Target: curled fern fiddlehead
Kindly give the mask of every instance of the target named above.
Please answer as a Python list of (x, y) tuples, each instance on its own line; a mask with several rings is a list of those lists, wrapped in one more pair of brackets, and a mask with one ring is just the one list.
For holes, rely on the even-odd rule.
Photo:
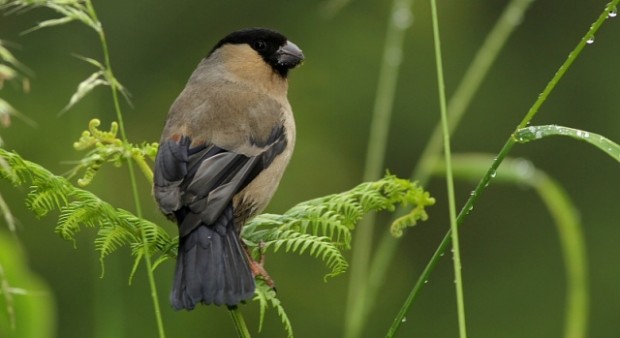
[(92, 119), (89, 123), (89, 127), (73, 145), (76, 150), (86, 150), (91, 149), (72, 172), (74, 174), (83, 169), (84, 173), (80, 179), (78, 179), (78, 184), (83, 187), (91, 183), (98, 171), (104, 163), (111, 163), (117, 167), (122, 166), (123, 162), (129, 159), (133, 159), (139, 166), (149, 181), (152, 181), (152, 170), (146, 162), (147, 158), (152, 161), (156, 155), (158, 146), (157, 143), (144, 143), (140, 145), (126, 144), (117, 136), (118, 126), (117, 122), (112, 122), (109, 131), (103, 131), (97, 128), (102, 124), (99, 119)]

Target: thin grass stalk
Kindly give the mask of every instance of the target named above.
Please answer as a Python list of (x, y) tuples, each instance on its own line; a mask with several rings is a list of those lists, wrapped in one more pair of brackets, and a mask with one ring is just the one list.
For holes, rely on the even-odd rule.
[[(97, 32), (99, 36), (103, 51), (106, 75), (111, 88), (113, 101), (122, 140), (125, 145), (129, 144), (124, 125), (123, 117), (118, 93), (120, 89), (112, 71), (110, 55), (105, 34), (102, 28), (98, 26)], [(165, 338), (165, 333), (158, 296), (156, 284), (153, 272), (151, 257), (149, 253), (148, 242), (145, 232), (141, 230), (141, 235), (145, 252), (144, 257), (149, 284), (151, 297), (154, 309), (156, 320), (159, 338)], [(127, 161), (136, 213), (139, 218), (143, 217), (136, 176), (132, 161)], [(99, 23), (96, 12), (92, 4), (91, 0), (86, 1), (87, 10), (95, 22)]]
[[(424, 269), (394, 320), (385, 337), (393, 337), (398, 331), (402, 322), (422, 288), (430, 276), (435, 267), (451, 243), (451, 238), (452, 230), (450, 229), (443, 238), (438, 247)], [(516, 143), (510, 138), (493, 162), (464, 206), (459, 213), (456, 219), (457, 225), (461, 224), (472, 209), (474, 204), (478, 199), (481, 193), (495, 175), (498, 167), (514, 145)]]
[[(582, 338), (587, 336), (589, 300), (588, 289), (588, 275), (587, 258), (583, 233), (579, 220), (577, 209), (561, 186), (541, 170), (537, 169), (527, 160), (509, 158), (505, 159), (495, 180), (495, 183), (528, 186), (535, 190), (551, 215), (554, 221), (560, 242), (565, 265), (567, 286), (566, 293), (566, 308), (564, 324), (564, 338)], [(474, 154), (461, 154), (453, 156), (453, 170), (455, 177), (465, 180), (474, 180), (485, 172), (487, 164), (492, 160), (492, 155)], [(432, 174), (442, 176), (445, 170), (443, 163), (439, 162)]]
[[(572, 64), (580, 54), (587, 43), (592, 38), (608, 17), (609, 13), (616, 9), (620, 0), (614, 0), (608, 3), (602, 13), (592, 25), (558, 70), (534, 103), (518, 126), (516, 130), (520, 129), (527, 125), (533, 118), (561, 79)], [(393, 337), (401, 326), (402, 320), (406, 315), (423, 286), (441, 257), (449, 245), (451, 240), (451, 230), (449, 230), (440, 243), (437, 249), (420, 276), (393, 322), (387, 333), (387, 337)], [(515, 144), (512, 134), (511, 135), (465, 204), (457, 218), (457, 224), (460, 225), (472, 209), (475, 203), (488, 185), (490, 181), (495, 176), (499, 166)]]
[[(448, 122), (450, 133), (454, 131), (487, 73), (511, 34), (520, 23), (525, 12), (533, 0), (512, 0), (506, 7), (478, 51), (451, 99), (448, 103)], [(387, 269), (395, 254), (399, 241), (386, 231), (379, 243), (371, 262), (369, 270), (368, 287), (364, 290), (367, 308), (373, 308), (379, 290), (384, 282)], [(417, 166), (412, 175), (412, 179), (417, 180), (421, 185), (425, 185), (430, 177), (429, 171), (435, 163), (442, 144), (441, 124), (438, 123), (420, 158)], [(399, 216), (395, 213), (394, 218)]]
[(437, 74), (441, 121), (443, 136), (443, 143), (445, 163), (445, 171), (449, 209), (449, 214), (452, 243), (453, 265), (455, 280), (455, 285), (459, 331), (459, 337), (466, 338), (466, 327), (464, 299), (461, 270), (460, 245), (456, 220), (456, 209), (454, 185), (452, 173), (450, 138), (450, 133), (448, 125), (445, 89), (441, 48), (441, 41), (439, 29), (439, 21), (436, 0), (431, 0), (432, 21)]
[[(485, 39), (465, 73), (448, 104), (448, 123), (450, 134), (456, 129), (485, 77), (512, 33), (520, 24), (526, 11), (534, 0), (512, 0), (505, 8), (494, 26)], [(423, 185), (428, 181), (431, 172), (435, 165), (442, 145), (442, 130), (441, 123), (437, 123), (427, 143), (413, 172), (412, 177)]]

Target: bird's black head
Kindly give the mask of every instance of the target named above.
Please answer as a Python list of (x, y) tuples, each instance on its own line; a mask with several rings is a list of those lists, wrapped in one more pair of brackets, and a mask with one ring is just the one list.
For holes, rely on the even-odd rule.
[(289, 70), (297, 66), (304, 60), (304, 56), (301, 50), (293, 43), (289, 41), (285, 36), (274, 30), (263, 28), (249, 28), (236, 31), (228, 35), (218, 42), (211, 51), (210, 54), (225, 44), (247, 44), (259, 54), (263, 59), (267, 63), (278, 73), (286, 78)]

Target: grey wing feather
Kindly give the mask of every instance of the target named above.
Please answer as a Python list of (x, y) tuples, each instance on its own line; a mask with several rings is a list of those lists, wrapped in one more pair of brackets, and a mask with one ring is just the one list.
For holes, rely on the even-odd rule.
[(174, 211), (180, 209), (180, 186), (187, 173), (189, 138), (183, 138), (178, 142), (168, 141), (161, 144), (159, 148), (155, 163), (154, 174), (154, 195), (163, 213), (170, 217)]
[(205, 165), (201, 165), (195, 175), (184, 194), (184, 200), (187, 200), (183, 204), (188, 206), (190, 212), (197, 216), (191, 217), (186, 217), (180, 224), (179, 234), (181, 237), (186, 235), (199, 225), (201, 222), (205, 224), (214, 224), (220, 216), (225, 208), (231, 202), (234, 195), (238, 192), (246, 185), (249, 178), (259, 159), (258, 157), (247, 157), (243, 155), (231, 153), (221, 153), (204, 161), (203, 163), (210, 162)]
[(240, 191), (261, 172), (270, 165), (274, 158), (286, 148), (287, 141), (284, 128), (277, 126), (271, 133), (268, 139), (264, 144), (263, 151), (255, 156), (248, 156), (223, 149), (213, 145), (204, 145), (190, 149), (191, 139), (183, 136), (178, 143), (170, 138), (161, 144), (155, 163), (154, 194), (163, 212), (177, 220), (181, 237), (185, 236), (202, 223), (209, 225), (214, 224), (227, 206), (231, 202), (234, 195)]

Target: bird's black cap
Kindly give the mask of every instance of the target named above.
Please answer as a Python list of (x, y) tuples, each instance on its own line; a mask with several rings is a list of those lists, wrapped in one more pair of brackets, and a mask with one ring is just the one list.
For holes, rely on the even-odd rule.
[(289, 42), (285, 36), (275, 30), (264, 28), (248, 28), (233, 32), (222, 39), (214, 46), (209, 55), (222, 46), (228, 44), (247, 44), (252, 48), (277, 72), (282, 76), (286, 77), (288, 70), (295, 67), (302, 62), (304, 58), (303, 54), (299, 48), (293, 44)]

